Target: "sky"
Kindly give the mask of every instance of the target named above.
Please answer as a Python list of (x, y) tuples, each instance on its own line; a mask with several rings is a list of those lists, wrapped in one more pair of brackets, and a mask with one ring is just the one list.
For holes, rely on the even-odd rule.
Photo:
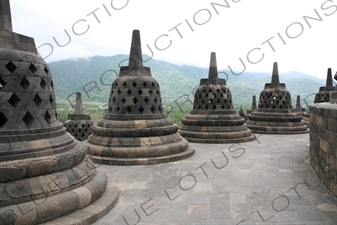
[(232, 74), (239, 74), (243, 72), (272, 72), (273, 62), (278, 62), (279, 72), (284, 73), (296, 71), (322, 78), (326, 77), (327, 68), (332, 68), (333, 73), (337, 73), (337, 0), (221, 0), (94, 0), (11, 0), (12, 23), (14, 32), (33, 37), (40, 55), (48, 62), (73, 58), (84, 58), (97, 55), (110, 56), (121, 54), (129, 54), (130, 49), (132, 30), (136, 29), (140, 30), (143, 54), (147, 54), (152, 57), (142, 59), (145, 61), (153, 59), (165, 61), (181, 65), (190, 65), (208, 68), (211, 52), (216, 52), (218, 69), (231, 69)]

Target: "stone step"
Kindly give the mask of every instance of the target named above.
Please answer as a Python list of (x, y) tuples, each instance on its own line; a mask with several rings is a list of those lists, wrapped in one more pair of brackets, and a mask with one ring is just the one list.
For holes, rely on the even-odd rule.
[[(109, 212), (117, 203), (119, 197), (119, 193), (117, 185), (111, 178), (108, 178), (108, 182), (106, 190), (102, 196), (98, 200), (84, 208), (74, 212), (42, 224), (45, 225), (86, 225), (91, 224), (98, 220)], [(98, 171), (96, 173), (102, 173), (104, 172)]]

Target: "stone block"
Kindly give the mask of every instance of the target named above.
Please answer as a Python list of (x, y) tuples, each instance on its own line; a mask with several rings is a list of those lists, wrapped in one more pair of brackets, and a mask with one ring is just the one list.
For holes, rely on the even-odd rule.
[(334, 119), (337, 120), (337, 103), (336, 105), (334, 104), (329, 106), (332, 108), (329, 109), (328, 118)]
[(337, 104), (337, 91), (330, 91), (330, 103), (335, 104)]
[(317, 106), (317, 115), (320, 117), (328, 117), (329, 110), (325, 108), (322, 108), (322, 105), (324, 104), (320, 104), (318, 108)]
[(329, 190), (336, 195), (337, 195), (337, 184), (333, 182), (330, 184), (330, 186)]
[(335, 143), (335, 140), (337, 137), (335, 132), (328, 130), (327, 131), (327, 139), (326, 140), (332, 144)]
[(337, 132), (337, 127), (336, 125), (337, 121), (336, 119), (328, 118), (328, 130), (329, 130), (335, 133)]
[(320, 139), (320, 147), (326, 154), (328, 152), (329, 144), (326, 140), (322, 139)]
[(318, 116), (317, 121), (318, 122), (318, 126), (319, 126), (324, 129), (327, 129), (327, 124), (328, 126), (327, 119), (326, 120), (327, 117), (322, 116)]

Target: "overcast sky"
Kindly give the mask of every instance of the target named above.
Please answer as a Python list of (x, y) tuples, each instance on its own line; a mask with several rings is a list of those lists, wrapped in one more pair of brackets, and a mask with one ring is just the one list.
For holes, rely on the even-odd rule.
[[(96, 55), (112, 56), (118, 54), (129, 54), (132, 30), (140, 29), (143, 53), (153, 55), (153, 59), (164, 60), (173, 63), (208, 67), (211, 52), (216, 52), (218, 69), (226, 69), (230, 66), (235, 74), (244, 71), (243, 61), (247, 71), (271, 72), (273, 62), (278, 61), (280, 72), (297, 71), (319, 77), (325, 77), (328, 66), (332, 68), (334, 74), (337, 70), (337, 0), (233, 0), (193, 0), (178, 1), (171, 0), (36, 0), (11, 0), (12, 19), (14, 32), (34, 37), (36, 45), (41, 56), (48, 62), (65, 59), (88, 57)], [(70, 41), (64, 30), (70, 34)], [(59, 47), (54, 38), (63, 47)]]

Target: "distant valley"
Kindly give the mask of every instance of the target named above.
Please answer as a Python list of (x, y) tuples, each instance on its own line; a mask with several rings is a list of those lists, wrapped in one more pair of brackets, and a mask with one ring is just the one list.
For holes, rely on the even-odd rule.
[[(97, 106), (103, 108), (107, 107), (110, 90), (110, 85), (118, 75), (119, 71), (119, 66), (126, 66), (128, 55), (116, 55), (114, 56), (95, 56), (88, 58), (82, 58), (57, 61), (49, 63), (54, 79), (56, 96), (58, 101), (58, 107), (69, 107), (69, 103), (66, 98), (79, 90), (82, 94), (84, 105), (93, 107)], [(193, 103), (193, 90), (198, 85), (201, 78), (207, 78), (208, 74), (208, 68), (201, 68), (193, 66), (180, 66), (162, 61), (152, 59), (143, 64), (151, 68), (152, 76), (158, 81), (161, 86), (162, 104), (176, 106), (175, 100), (180, 104), (189, 98)], [(271, 78), (271, 73), (256, 73), (246, 72), (238, 76), (230, 75), (228, 77), (227, 84), (231, 91), (233, 98), (234, 107), (237, 109), (241, 106), (245, 109), (250, 108), (252, 96), (255, 95), (258, 97), (266, 82), (270, 82)], [(285, 83), (288, 90), (290, 91), (292, 99), (292, 104), (295, 105), (296, 96), (300, 94), (303, 108), (306, 105), (303, 99), (309, 104), (313, 102), (314, 94), (318, 91), (319, 87), (325, 85), (325, 80), (297, 72), (289, 72), (291, 73), (280, 74), (280, 82)], [(227, 78), (220, 73), (220, 78)], [(75, 99), (73, 94), (69, 99)], [(228, 70), (223, 72), (231, 74)], [(144, 60), (150, 57), (144, 56)]]

